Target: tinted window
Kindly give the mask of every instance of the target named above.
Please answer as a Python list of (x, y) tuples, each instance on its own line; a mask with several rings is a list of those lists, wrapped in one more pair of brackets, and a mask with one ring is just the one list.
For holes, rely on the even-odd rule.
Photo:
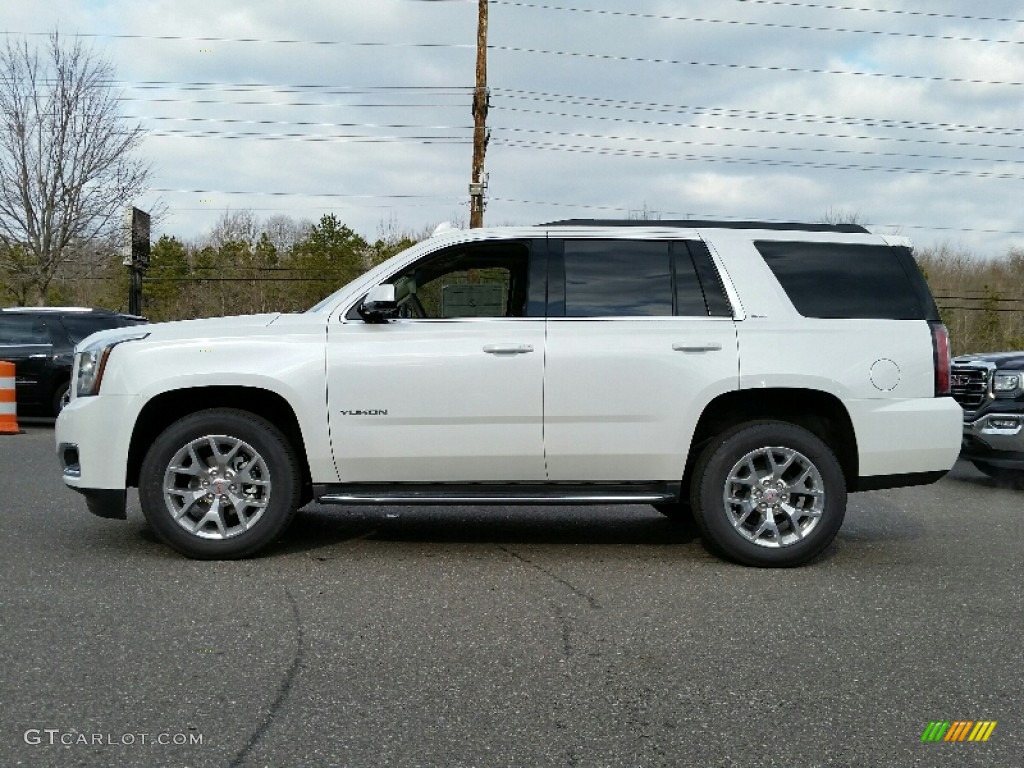
[(524, 243), (464, 244), (424, 258), (390, 280), (394, 285), (402, 317), (427, 319), (481, 317), (521, 317), (526, 315), (529, 249)]
[(883, 245), (774, 242), (761, 241), (754, 244), (802, 316), (822, 318), (901, 319), (925, 319), (926, 315), (913, 284), (898, 257), (897, 249)]
[[(728, 299), (706, 244), (698, 241), (686, 241), (685, 245), (688, 250), (700, 280), (704, 295), (707, 314), (716, 317), (733, 317), (732, 307)], [(682, 249), (682, 242), (677, 247), (677, 265)]]
[(675, 305), (675, 314), (683, 316), (708, 316), (708, 309), (705, 299), (704, 292), (701, 286), (693, 260), (685, 242), (673, 243), (672, 250), (674, 255)]
[(612, 241), (580, 241), (566, 240), (564, 245), (566, 317), (617, 316), (648, 316), (671, 315), (673, 303), (670, 254), (668, 242)]
[(0, 316), (0, 344), (20, 345), (25, 344), (51, 344), (50, 337), (42, 320), (25, 315), (4, 314)]

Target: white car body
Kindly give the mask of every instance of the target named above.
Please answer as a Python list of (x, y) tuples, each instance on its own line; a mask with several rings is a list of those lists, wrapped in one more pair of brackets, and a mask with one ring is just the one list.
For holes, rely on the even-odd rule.
[[(146, 406), (171, 393), (194, 393), (195, 410), (218, 388), (248, 388), (272, 393), (289, 405), (299, 428), (307, 476), (320, 497), (347, 484), (462, 483), (574, 484), (681, 482), (699, 420), (713, 401), (727, 394), (786, 391), (836, 399), (847, 412), (856, 444), (847, 448), (857, 476), (846, 478), (850, 490), (933, 480), (952, 467), (960, 448), (961, 410), (950, 397), (936, 397), (933, 343), (927, 322), (866, 319), (816, 319), (801, 316), (753, 244), (772, 240), (899, 245), (893, 238), (861, 233), (661, 227), (565, 226), (450, 231), (426, 240), (363, 275), (303, 315), (276, 314), (152, 324), (145, 338), (118, 344), (110, 350), (98, 396), (74, 396), (57, 421), (56, 440), (61, 451), (75, 445), (78, 461), (63, 476), (68, 487), (122, 493), (131, 483), (133, 433)], [(400, 319), (370, 324), (349, 315), (370, 289), (428, 254), (462, 243), (553, 238), (570, 239), (701, 240), (707, 245), (732, 308), (732, 317), (528, 318)], [(79, 348), (117, 338), (115, 331), (88, 338)]]

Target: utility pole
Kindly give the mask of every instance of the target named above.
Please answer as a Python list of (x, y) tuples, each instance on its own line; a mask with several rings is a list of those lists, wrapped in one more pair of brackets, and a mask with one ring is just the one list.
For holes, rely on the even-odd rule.
[(469, 186), (470, 204), (470, 228), (483, 227), (484, 193), (487, 185), (484, 170), (484, 162), (488, 140), (486, 124), (489, 102), (489, 94), (487, 86), (487, 34), (488, 0), (478, 0), (479, 5), (476, 68), (476, 87), (474, 93), (472, 110), (474, 121), (474, 129), (471, 182)]

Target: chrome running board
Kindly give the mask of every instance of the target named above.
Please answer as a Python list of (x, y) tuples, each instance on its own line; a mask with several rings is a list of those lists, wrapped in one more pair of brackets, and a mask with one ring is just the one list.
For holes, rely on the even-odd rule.
[(680, 483), (651, 482), (645, 483), (371, 483), (314, 485), (314, 496), (320, 504), (430, 504), (475, 505), (499, 504), (507, 505), (580, 504), (645, 504), (674, 502), (679, 500)]

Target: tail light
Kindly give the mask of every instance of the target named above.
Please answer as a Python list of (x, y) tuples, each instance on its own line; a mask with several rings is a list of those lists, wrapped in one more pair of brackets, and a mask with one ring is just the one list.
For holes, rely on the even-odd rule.
[(930, 323), (933, 346), (934, 364), (934, 375), (935, 397), (950, 396), (951, 392), (950, 387), (951, 355), (948, 331), (944, 324), (937, 322)]

